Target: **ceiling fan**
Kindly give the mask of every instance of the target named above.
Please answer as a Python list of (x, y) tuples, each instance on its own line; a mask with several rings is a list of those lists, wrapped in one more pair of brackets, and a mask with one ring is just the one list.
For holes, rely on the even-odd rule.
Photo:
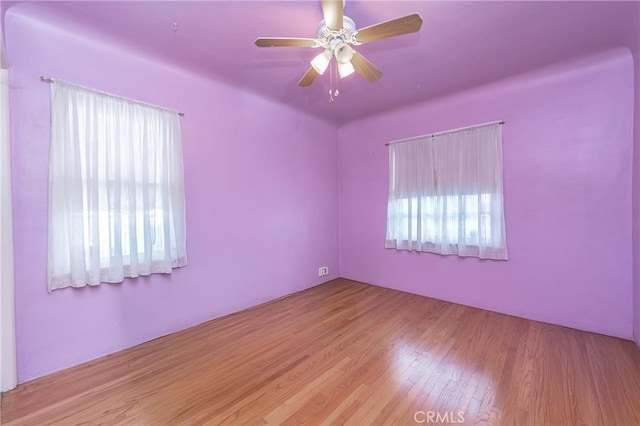
[(344, 0), (321, 0), (324, 19), (320, 23), (317, 30), (317, 38), (257, 38), (255, 44), (259, 47), (302, 47), (323, 48), (322, 52), (311, 61), (311, 65), (297, 84), (302, 87), (310, 86), (317, 77), (325, 72), (334, 56), (336, 60), (339, 74), (342, 79), (355, 71), (370, 82), (374, 82), (382, 78), (382, 73), (361, 54), (355, 51), (352, 47), (366, 43), (419, 31), (422, 25), (423, 21), (420, 15), (416, 13), (373, 25), (357, 30), (352, 19), (343, 14), (344, 6)]

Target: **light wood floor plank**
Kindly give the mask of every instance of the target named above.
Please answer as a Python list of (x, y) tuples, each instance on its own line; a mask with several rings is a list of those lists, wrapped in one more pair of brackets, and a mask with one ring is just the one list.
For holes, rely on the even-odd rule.
[(640, 425), (640, 352), (632, 342), (532, 321), (341, 279), (206, 323), (22, 385), (2, 396), (1, 423), (12, 425), (130, 424), (135, 425), (191, 424), (314, 425), (403, 425), (456, 423), (462, 415), (465, 424), (528, 425), (559, 424)]

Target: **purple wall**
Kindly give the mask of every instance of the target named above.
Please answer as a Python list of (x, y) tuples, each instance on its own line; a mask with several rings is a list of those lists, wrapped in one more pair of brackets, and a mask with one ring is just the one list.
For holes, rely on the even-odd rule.
[[(181, 71), (102, 41), (89, 31), (73, 29), (66, 22), (54, 27), (33, 16), (28, 5), (17, 5), (6, 13), (6, 30), (12, 82), (12, 158), (13, 176), (18, 377), (21, 382), (70, 366), (335, 278), (338, 272), (337, 133), (335, 127), (243, 91)], [(67, 289), (46, 293), (49, 87), (38, 79), (42, 74), (185, 111), (182, 123), (185, 168), (189, 265), (168, 276), (155, 276), (78, 290)], [(318, 266), (328, 265), (332, 274), (318, 279)]]
[[(624, 49), (549, 68), (432, 102), (351, 123), (339, 129), (340, 173), (340, 276), (383, 286), (528, 318), (630, 339), (633, 335), (632, 182), (633, 117), (634, 101), (632, 56)], [(503, 136), (505, 207), (509, 261), (490, 261), (384, 249), (388, 174), (386, 141), (498, 119), (506, 120)]]
[[(634, 54), (635, 72), (635, 79), (634, 83), (635, 93), (634, 150), (633, 161), (633, 240), (634, 284), (634, 339), (637, 346), (640, 347), (640, 36), (636, 30), (629, 39), (635, 40), (635, 44), (632, 48)], [(637, 22), (640, 22), (640, 4), (638, 4), (636, 14)]]
[(634, 317), (634, 339), (637, 346), (640, 347), (640, 51), (639, 53), (640, 46), (638, 46), (635, 52), (634, 58), (635, 68), (635, 100), (634, 151), (633, 162), (634, 166), (633, 187), (634, 207), (633, 222), (634, 230), (633, 234), (634, 242)]
[(635, 114), (634, 135), (634, 151), (633, 162), (634, 166), (633, 179), (633, 213), (634, 269), (634, 339), (637, 346), (640, 347), (640, 52), (636, 51), (634, 56), (635, 68)]

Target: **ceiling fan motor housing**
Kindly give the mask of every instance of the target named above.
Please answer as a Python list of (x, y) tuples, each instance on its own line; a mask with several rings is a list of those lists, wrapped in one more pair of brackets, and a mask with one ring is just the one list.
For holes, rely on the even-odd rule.
[(320, 46), (326, 49), (329, 49), (333, 52), (335, 48), (339, 43), (343, 43), (356, 45), (360, 44), (355, 37), (357, 32), (354, 21), (347, 16), (343, 16), (343, 28), (339, 30), (332, 30), (326, 26), (325, 20), (322, 20), (318, 26), (317, 33), (317, 39)]

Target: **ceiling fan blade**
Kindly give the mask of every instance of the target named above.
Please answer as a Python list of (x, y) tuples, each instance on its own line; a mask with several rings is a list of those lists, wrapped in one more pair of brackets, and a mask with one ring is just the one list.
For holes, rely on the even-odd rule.
[(357, 31), (356, 35), (356, 39), (362, 44), (419, 31), (422, 25), (423, 20), (419, 14), (416, 13), (384, 22), (383, 22), (363, 28)]
[(309, 67), (307, 71), (303, 76), (297, 84), (301, 87), (307, 87), (311, 85), (314, 81), (320, 74), (315, 71), (313, 67)]
[(343, 28), (343, 20), (344, 0), (322, 0), (322, 6), (325, 23), (328, 28), (332, 30), (338, 31)]
[(361, 54), (354, 51), (353, 58), (352, 56), (351, 62), (356, 72), (361, 75), (370, 82), (374, 82), (380, 79), (383, 75), (381, 71), (379, 70)]
[(255, 41), (256, 46), (261, 47), (314, 47), (318, 45), (317, 39), (305, 38), (295, 38), (277, 37), (275, 38), (257, 38)]

